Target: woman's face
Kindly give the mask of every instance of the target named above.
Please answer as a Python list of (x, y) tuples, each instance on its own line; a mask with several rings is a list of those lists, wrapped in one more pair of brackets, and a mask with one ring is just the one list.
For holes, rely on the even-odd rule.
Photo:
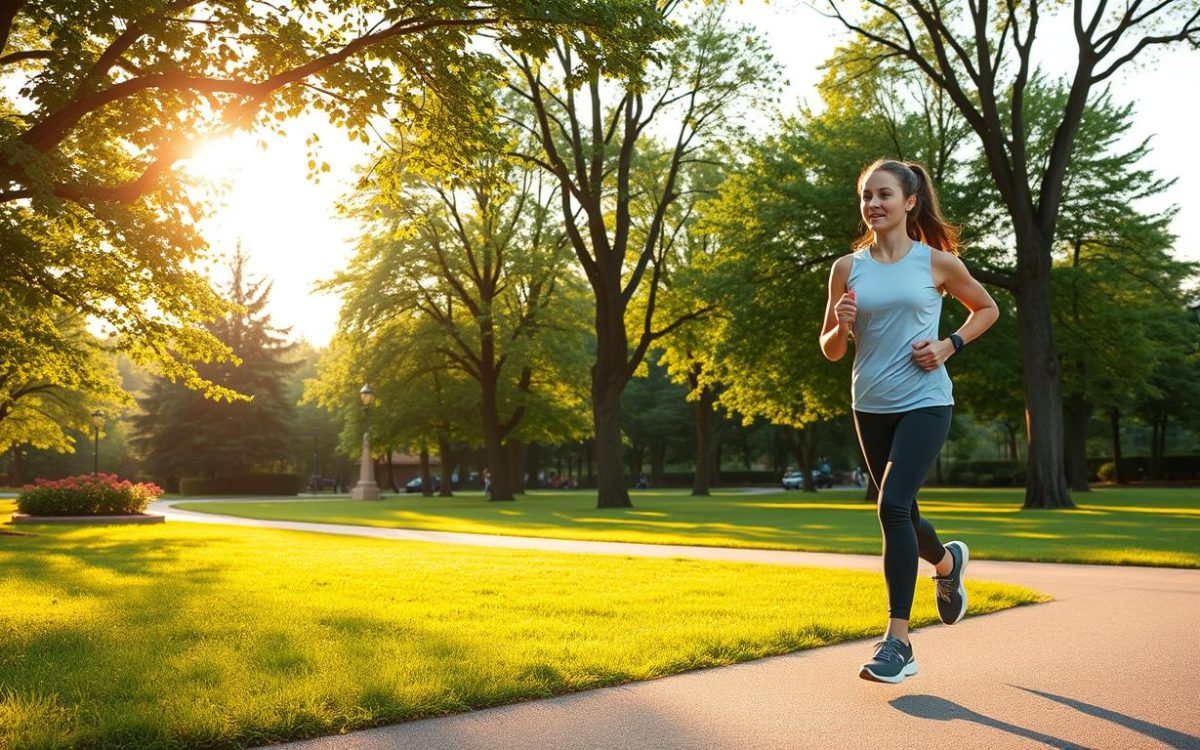
[(899, 225), (903, 228), (907, 212), (916, 202), (915, 196), (905, 197), (898, 177), (891, 172), (883, 169), (875, 169), (862, 184), (860, 199), (860, 208), (863, 221), (877, 234), (884, 233)]

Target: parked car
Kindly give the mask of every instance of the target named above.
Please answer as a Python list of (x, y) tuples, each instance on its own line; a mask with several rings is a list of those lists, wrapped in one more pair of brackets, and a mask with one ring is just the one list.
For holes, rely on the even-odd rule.
[[(803, 473), (800, 471), (787, 471), (783, 477), (781, 482), (783, 489), (803, 489)], [(812, 469), (812, 478), (814, 486), (818, 488), (832, 488), (834, 484), (832, 473), (827, 472), (823, 472), (819, 469)]]
[[(422, 478), (418, 476), (405, 483), (405, 493), (422, 493)], [(436, 493), (440, 491), (440, 477), (432, 474), (431, 479), (432, 491)]]

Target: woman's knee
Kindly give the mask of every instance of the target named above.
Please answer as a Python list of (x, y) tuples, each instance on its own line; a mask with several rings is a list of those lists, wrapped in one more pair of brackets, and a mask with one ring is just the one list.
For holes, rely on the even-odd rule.
[(880, 497), (878, 508), (878, 514), (883, 526), (912, 524), (912, 516), (911, 509), (912, 503), (911, 498), (904, 497), (898, 492), (889, 493), (886, 487)]

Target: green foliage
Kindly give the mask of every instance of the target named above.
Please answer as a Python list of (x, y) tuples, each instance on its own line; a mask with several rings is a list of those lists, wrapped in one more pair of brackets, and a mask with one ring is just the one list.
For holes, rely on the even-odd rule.
[(147, 396), (139, 401), (143, 412), (136, 419), (136, 443), (142, 451), (145, 469), (155, 477), (178, 477), (197, 473), (207, 476), (228, 476), (252, 469), (287, 464), (292, 455), (292, 406), (287, 389), (287, 377), (295, 367), (281, 331), (273, 328), (265, 311), (271, 287), (264, 281), (247, 278), (246, 259), (239, 249), (230, 266), (232, 276), (226, 291), (232, 312), (206, 325), (207, 331), (239, 357), (240, 365), (217, 361), (198, 366), (204, 378), (230, 391), (249, 396), (226, 401), (210, 399), (180, 383), (161, 378), (153, 383)]
[(163, 493), (158, 487), (152, 484), (140, 483), (135, 484), (111, 474), (90, 474), (58, 480), (37, 480), (33, 485), (25, 487), (17, 497), (18, 512), (36, 516), (117, 515), (139, 514), (144, 512), (147, 504)]
[(647, 376), (632, 378), (622, 395), (622, 430), (629, 444), (628, 448), (634, 468), (641, 467), (644, 458), (649, 457), (655, 483), (659, 479), (669, 454), (686, 453), (695, 440), (691, 410), (687, 402), (688, 388), (669, 379), (665, 364), (660, 361), (660, 354), (653, 351), (646, 361)]
[[(195, 4), (191, 2), (48, 0), (15, 5), (0, 17), (0, 83), (6, 93), (0, 104), (0, 318), (8, 339), (1, 351), (71, 350), (73, 343), (45, 326), (9, 326), (28, 314), (35, 323), (56, 299), (69, 309), (102, 320), (115, 345), (141, 362), (154, 363), (164, 376), (217, 397), (231, 398), (234, 392), (205, 379), (193, 363), (229, 359), (230, 351), (202, 324), (226, 312), (205, 279), (209, 255), (195, 224), (210, 208), (173, 164), (189, 156), (200, 142), (246, 127), (266, 135), (282, 133), (287, 120), (307, 110), (319, 110), (352, 137), (367, 141), (371, 118), (384, 115), (407, 122), (424, 121), (447, 142), (469, 152), (479, 140), (489, 99), (476, 96), (479, 82), (494, 73), (495, 63), (472, 44), (475, 32), (485, 29), (510, 47), (538, 52), (567, 27), (589, 29), (595, 50), (617, 69), (637, 68), (626, 43), (663, 32), (654, 5), (636, 0), (553, 0), (532, 6), (523, 0), (498, 0), (484, 4), (422, 0), (391, 6), (360, 0), (329, 5), (321, 2)], [(327, 167), (315, 149), (309, 161), (314, 176)]]
[[(121, 389), (113, 357), (108, 347), (87, 330), (84, 316), (57, 302), (40, 305), (5, 305), (6, 291), (0, 284), (0, 452), (20, 446), (63, 453), (73, 451), (76, 433), (91, 431), (91, 412), (99, 408), (111, 417), (130, 400)], [(27, 300), (33, 295), (24, 291), (20, 298)]]
[(295, 466), (304, 468), (307, 476), (338, 477), (346, 471), (345, 451), (341, 449), (340, 440), (343, 424), (340, 414), (323, 408), (313, 401), (304, 399), (305, 382), (316, 377), (318, 364), (326, 351), (315, 349), (305, 341), (296, 343), (292, 353), (297, 366), (288, 376), (287, 401), (295, 405), (293, 422), (292, 461)]
[[(546, 443), (577, 439), (585, 429), (587, 312), (581, 281), (569, 268), (570, 257), (552, 207), (559, 197), (536, 171), (503, 155), (516, 132), (498, 124), (492, 152), (439, 165), (417, 165), (407, 156), (435, 150), (421, 132), (404, 135), (405, 148), (382, 156), (364, 176), (346, 211), (365, 225), (358, 254), (349, 267), (325, 285), (343, 296), (341, 332), (306, 395), (324, 406), (354, 412), (353, 394), (365, 379), (379, 395), (372, 423), (373, 444), (415, 448), (452, 439), (487, 444), (495, 466), (501, 445), (516, 439)], [(355, 429), (347, 429), (342, 444), (352, 447)]]
[(596, 358), (592, 371), (592, 405), (601, 506), (623, 506), (629, 503), (622, 479), (619, 397), (652, 346), (683, 324), (710, 312), (706, 305), (662, 304), (682, 253), (677, 246), (704, 186), (701, 166), (722, 141), (739, 134), (739, 108), (763, 102), (777, 71), (760, 37), (725, 22), (721, 5), (706, 6), (678, 19), (670, 18), (676, 3), (661, 5), (663, 23), (673, 24), (676, 34), (651, 39), (641, 48), (643, 72), (615, 71), (609, 62), (596, 54), (588, 34), (564, 33), (545, 56), (510, 54), (511, 116), (527, 124), (534, 141), (518, 151), (519, 157), (553, 175), (561, 194), (561, 217), (568, 241), (589, 284), (595, 307)]

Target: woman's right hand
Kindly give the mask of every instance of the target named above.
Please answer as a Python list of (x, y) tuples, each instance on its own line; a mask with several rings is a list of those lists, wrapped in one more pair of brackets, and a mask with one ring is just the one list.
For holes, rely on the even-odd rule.
[(857, 311), (855, 292), (849, 289), (838, 301), (835, 307), (835, 312), (838, 322), (839, 330), (848, 335), (852, 333)]

